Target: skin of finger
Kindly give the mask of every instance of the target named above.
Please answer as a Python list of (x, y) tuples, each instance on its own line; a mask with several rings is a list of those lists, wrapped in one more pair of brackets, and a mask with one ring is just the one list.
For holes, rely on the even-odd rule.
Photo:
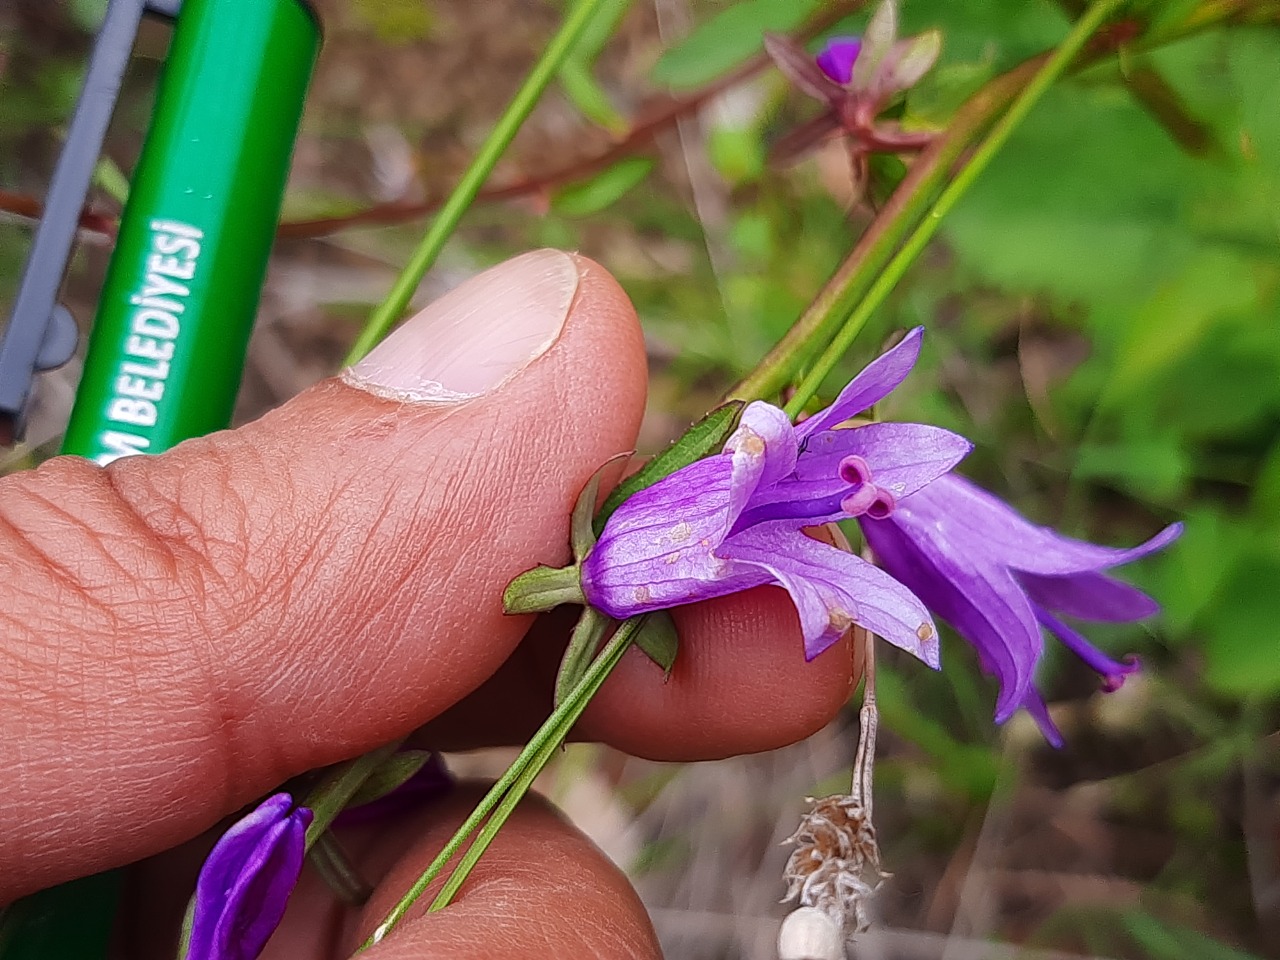
[[(801, 740), (829, 722), (848, 698), (862, 670), (848, 636), (809, 663), (805, 661), (797, 616), (789, 597), (779, 588), (766, 587), (672, 610), (681, 640), (674, 668), (669, 678), (638, 649), (628, 652), (586, 710), (573, 737), (601, 741), (632, 754), (658, 760), (703, 760), (771, 749)], [(417, 744), (435, 749), (452, 750), (525, 742), (549, 714), (554, 679), (574, 612), (567, 610), (542, 618), (511, 658), (479, 689), (414, 735)]]
[(567, 514), (581, 486), (602, 461), (633, 444), (645, 397), (645, 356), (634, 310), (605, 271), (586, 261), (571, 315), (557, 344), (494, 394), (450, 410), (395, 404), (329, 380), (252, 425), (183, 444), (160, 457), (125, 459), (104, 470), (74, 458), (57, 458), (36, 471), (0, 480), (0, 730), (0, 901), (55, 882), (152, 853), (186, 839), (298, 772), (345, 758), (407, 733), (468, 694), (508, 657), (529, 621), (502, 615), (499, 596), (511, 577), (532, 565), (566, 560)]
[[(584, 957), (627, 960), (661, 957), (654, 931), (642, 904), (623, 874), (593, 843), (536, 794), (524, 799), (479, 862), (452, 905), (432, 915), (425, 911), (444, 881), (438, 878), (389, 938), (360, 956), (372, 960), (432, 957), (441, 960), (489, 960), (519, 956), (536, 960)], [(376, 884), (373, 896), (362, 910), (342, 906), (313, 871), (305, 870), (283, 919), (261, 960), (332, 960), (352, 954), (423, 871), (481, 797), (487, 785), (467, 783), (448, 798), (430, 804), (414, 816), (402, 816), (379, 825), (339, 831), (339, 840), (361, 876)]]

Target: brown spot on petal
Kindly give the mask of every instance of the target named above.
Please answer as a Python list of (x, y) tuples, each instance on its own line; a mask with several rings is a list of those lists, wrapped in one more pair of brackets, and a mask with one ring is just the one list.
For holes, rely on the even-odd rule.
[(651, 598), (651, 592), (647, 586), (642, 585), (635, 588), (634, 595), (635, 602), (641, 604), (647, 603)]
[(854, 620), (852, 616), (844, 610), (837, 607), (828, 607), (828, 614), (829, 624), (833, 631), (837, 633), (842, 634), (846, 631), (854, 624)]
[(675, 526), (671, 531), (670, 538), (673, 543), (681, 543), (689, 540), (692, 534), (692, 526), (687, 522), (682, 521)]
[(930, 623), (924, 622), (916, 629), (917, 636), (921, 642), (927, 643), (935, 638), (935, 631)]

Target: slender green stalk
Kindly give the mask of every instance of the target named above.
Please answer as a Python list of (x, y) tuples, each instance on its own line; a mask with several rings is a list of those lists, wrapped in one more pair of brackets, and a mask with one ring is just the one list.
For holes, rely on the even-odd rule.
[(547, 763), (561, 745), (595, 693), (632, 643), (643, 622), (643, 618), (633, 618), (622, 625), (566, 700), (571, 705), (555, 728), (555, 734), (549, 737), (506, 794), (429, 908), (432, 912), (443, 909), (453, 898), (474, 866)]
[(551, 40), (442, 207), (387, 296), (371, 314), (345, 361), (350, 365), (365, 356), (399, 320), (426, 272), (433, 266), (445, 244), (548, 85), (558, 72), (604, 0), (580, 0), (569, 13), (557, 34)]
[(867, 321), (926, 247), (943, 219), (972, 185), (1041, 97), (1075, 59), (1091, 37), (1124, 0), (1096, 0), (1076, 24), (1066, 38), (1044, 63), (983, 140), (969, 160), (946, 187), (894, 257), (885, 266), (830, 344), (803, 380), (784, 409), (793, 417), (799, 413), (850, 346)]
[[(374, 932), (359, 948), (364, 950), (385, 938), (400, 921), (490, 812), (495, 814), (455, 869), (445, 889), (455, 892), (516, 804), (568, 734), (571, 728), (632, 642), (646, 618), (642, 616), (624, 621), (570, 695), (552, 713), (509, 767), (472, 812), (425, 871), (405, 893)], [(430, 909), (439, 909), (448, 903), (443, 891)]]
[(847, 316), (872, 284), (912, 226), (925, 215), (929, 203), (948, 179), (956, 162), (1025, 85), (1039, 64), (1033, 60), (991, 82), (966, 102), (936, 139), (913, 163), (910, 170), (844, 261), (794, 324), (751, 373), (726, 394), (731, 398), (747, 400), (772, 398), (795, 376), (804, 360), (835, 335), (843, 318)]

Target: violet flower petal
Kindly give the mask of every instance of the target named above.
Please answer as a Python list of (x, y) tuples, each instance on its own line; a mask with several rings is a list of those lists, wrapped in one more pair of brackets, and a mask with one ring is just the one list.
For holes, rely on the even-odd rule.
[(291, 796), (283, 793), (272, 796), (230, 828), (212, 849), (197, 880), (187, 960), (255, 960), (279, 923), (299, 875), (304, 855), (305, 833), (313, 817), (307, 808), (292, 809)]
[(902, 341), (870, 363), (849, 383), (830, 406), (797, 425), (795, 429), (796, 436), (802, 441), (818, 432), (832, 428), (868, 409), (895, 389), (911, 371), (919, 356), (924, 327), (916, 327), (907, 334)]
[[(763, 466), (752, 489), (766, 489), (789, 475), (796, 469), (798, 446), (795, 429), (784, 412), (776, 406), (760, 401), (754, 401), (746, 406), (740, 418), (738, 427), (725, 444), (724, 453), (736, 454), (759, 450), (757, 445), (763, 444)], [(745, 469), (741, 483), (745, 488), (748, 473)]]
[(986, 553), (1007, 567), (1033, 574), (1056, 576), (1105, 569), (1135, 561), (1168, 545), (1181, 534), (1182, 524), (1173, 524), (1143, 544), (1129, 549), (1105, 547), (1063, 536), (1051, 528), (1030, 523), (997, 496), (954, 474), (941, 478), (912, 497), (912, 507), (921, 516), (927, 515), (938, 521), (946, 519), (952, 528), (950, 536)]
[(1036, 723), (1045, 739), (1050, 745), (1057, 749), (1061, 749), (1065, 743), (1063, 735), (1051, 717), (1044, 699), (1037, 689), (1033, 688), (1021, 704), (1022, 708), (1026, 709)]
[(855, 37), (837, 37), (829, 40), (815, 58), (816, 63), (829, 78), (842, 86), (850, 84), (854, 65), (862, 46), (860, 39)]
[(1036, 608), (1036, 618), (1088, 666), (1102, 677), (1105, 690), (1110, 692), (1122, 687), (1125, 677), (1141, 669), (1137, 659), (1132, 657), (1123, 662), (1113, 660), (1076, 631), (1069, 627), (1046, 610)]
[(1129, 622), (1143, 619), (1160, 613), (1159, 604), (1144, 592), (1128, 584), (1101, 573), (1090, 572), (1053, 577), (1045, 577), (1034, 574), (1020, 573), (1016, 576), (1034, 603), (1047, 609), (1085, 620), (1108, 622)]
[(834, 483), (839, 483), (839, 464), (847, 456), (860, 456), (871, 466), (873, 479), (877, 486), (887, 489), (899, 500), (916, 492), (949, 471), (972, 451), (973, 445), (968, 440), (943, 428), (913, 423), (878, 422), (851, 429), (828, 430), (810, 439), (797, 463), (795, 474), (798, 482), (831, 478)]
[(813, 659), (841, 637), (855, 622), (936, 668), (940, 665), (936, 628), (925, 606), (906, 588), (883, 571), (859, 557), (807, 537), (787, 521), (757, 525), (730, 538), (721, 549), (725, 556), (766, 570), (791, 595), (800, 618), (807, 659)]
[(967, 440), (941, 428), (910, 423), (875, 423), (855, 428), (826, 431), (811, 438), (799, 460), (794, 475), (770, 487), (761, 486), (733, 528), (733, 533), (758, 523), (787, 518), (806, 521), (807, 526), (849, 518), (843, 499), (852, 491), (849, 482), (840, 476), (840, 464), (847, 456), (861, 456), (870, 467), (875, 487), (886, 489), (896, 500), (909, 495), (948, 471), (973, 448)]
[(735, 592), (769, 581), (758, 572), (715, 556), (748, 491), (763, 470), (764, 457), (743, 451), (733, 455), (719, 455), (695, 462), (632, 496), (615, 512), (583, 564), (581, 578), (583, 590), (591, 605), (617, 619)]
[(912, 591), (934, 613), (949, 623), (975, 648), (984, 669), (996, 675), (1000, 688), (996, 708), (996, 722), (1003, 723), (1013, 714), (1031, 690), (1034, 670), (1043, 648), (1043, 640), (1034, 612), (1021, 588), (1004, 569), (992, 566), (968, 549), (968, 543), (956, 540), (943, 547), (921, 531), (922, 521), (907, 509), (916, 498), (904, 502), (888, 520), (865, 520), (860, 523), (869, 546), (886, 571)]

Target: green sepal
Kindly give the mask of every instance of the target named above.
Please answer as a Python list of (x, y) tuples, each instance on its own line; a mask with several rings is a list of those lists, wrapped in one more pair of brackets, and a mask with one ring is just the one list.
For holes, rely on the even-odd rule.
[(714, 409), (696, 423), (666, 450), (648, 462), (641, 470), (627, 478), (609, 495), (594, 521), (594, 531), (599, 534), (614, 511), (631, 495), (650, 486), (674, 472), (713, 453), (719, 452), (735, 429), (745, 401), (733, 400)]
[(575, 564), (562, 568), (539, 566), (521, 574), (510, 582), (503, 594), (503, 611), (508, 614), (519, 614), (548, 611), (562, 604), (586, 604), (582, 591), (579, 565)]
[(308, 864), (321, 878), (338, 899), (352, 907), (359, 907), (367, 903), (373, 891), (371, 886), (354, 866), (344, 850), (331, 832), (327, 831), (319, 836), (306, 855)]
[(430, 758), (430, 751), (420, 750), (403, 750), (394, 754), (377, 767), (356, 791), (346, 804), (347, 808), (359, 806), (376, 800), (398, 788), (420, 770)]
[(667, 611), (657, 611), (650, 614), (635, 636), (633, 643), (664, 671), (664, 679), (670, 677), (678, 651), (679, 639), (677, 630), (673, 619)]
[(574, 558), (578, 564), (582, 563), (596, 542), (597, 535), (592, 523), (601, 484), (605, 471), (616, 461), (631, 457), (633, 450), (612, 456), (594, 472), (580, 493), (571, 516), (571, 544)]
[(554, 706), (558, 707), (574, 689), (588, 670), (604, 636), (615, 623), (611, 618), (591, 607), (585, 607), (572, 633), (557, 675), (554, 696)]

